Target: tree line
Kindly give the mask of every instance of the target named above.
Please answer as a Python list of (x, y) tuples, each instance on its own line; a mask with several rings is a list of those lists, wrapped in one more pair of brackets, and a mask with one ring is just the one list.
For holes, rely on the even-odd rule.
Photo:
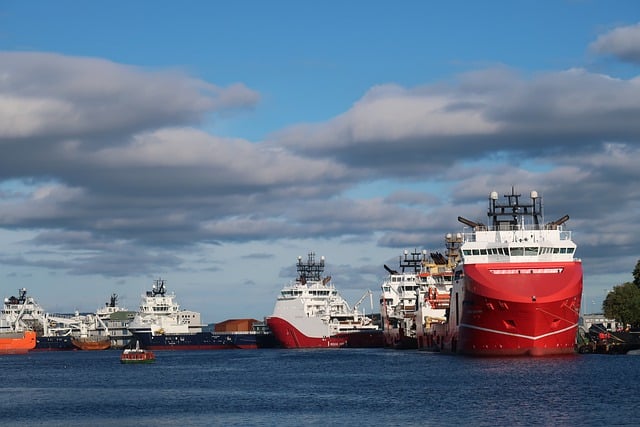
[(613, 290), (608, 293), (604, 301), (602, 306), (605, 317), (615, 320), (624, 325), (631, 325), (632, 328), (640, 328), (640, 259), (636, 264), (633, 273), (633, 281), (614, 286)]

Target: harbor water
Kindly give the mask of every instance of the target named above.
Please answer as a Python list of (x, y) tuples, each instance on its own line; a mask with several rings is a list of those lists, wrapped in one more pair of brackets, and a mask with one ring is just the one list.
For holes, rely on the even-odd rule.
[(121, 365), (118, 351), (34, 353), (0, 357), (1, 388), (3, 397), (0, 401), (0, 424), (15, 426), (201, 426), (364, 425), (440, 426), (457, 425), (492, 426), (573, 426), (638, 425), (637, 405), (640, 394), (640, 357), (635, 355), (580, 355), (540, 358), (495, 358), (481, 359), (422, 352), (381, 349), (272, 350), (248, 350), (156, 352), (157, 363), (146, 365)]

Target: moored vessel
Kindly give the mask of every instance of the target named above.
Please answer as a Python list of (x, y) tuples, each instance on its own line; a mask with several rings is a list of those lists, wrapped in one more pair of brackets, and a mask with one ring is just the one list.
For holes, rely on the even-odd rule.
[(433, 337), (429, 332), (433, 329), (433, 325), (446, 323), (449, 308), (451, 291), (453, 284), (453, 269), (461, 259), (459, 250), (462, 240), (461, 234), (453, 235), (449, 233), (445, 236), (446, 252), (444, 256), (439, 253), (431, 254), (431, 262), (424, 263), (419, 274), (420, 282), (424, 284), (423, 291), (418, 298), (415, 318), (417, 347), (421, 349), (430, 349), (434, 347)]
[(9, 354), (24, 354), (33, 349), (36, 344), (36, 332), (28, 330), (27, 331), (5, 332), (0, 332), (0, 355)]
[[(101, 309), (95, 314), (90, 313), (56, 314), (46, 313), (42, 307), (31, 295), (27, 295), (27, 288), (21, 288), (17, 295), (5, 298), (2, 313), (3, 320), (0, 324), (0, 332), (10, 329), (15, 331), (32, 330), (36, 332), (36, 347), (31, 351), (53, 351), (104, 348), (111, 334), (107, 324), (109, 322), (108, 315), (114, 316), (116, 312), (122, 310), (117, 307), (111, 306)], [(106, 317), (100, 313), (108, 310)], [(114, 296), (111, 296), (112, 302), (114, 302)]]
[(141, 348), (149, 350), (211, 350), (234, 349), (254, 349), (267, 345), (269, 332), (257, 329), (253, 330), (222, 332), (203, 330), (207, 325), (202, 324), (199, 312), (181, 309), (174, 293), (167, 293), (165, 279), (158, 279), (153, 282), (152, 290), (143, 295), (138, 312), (128, 326), (133, 336), (140, 344)]
[(385, 347), (400, 349), (417, 349), (416, 328), (416, 306), (421, 294), (424, 294), (424, 284), (420, 283), (419, 276), (423, 264), (427, 259), (427, 251), (420, 252), (416, 250), (410, 253), (405, 250), (403, 255), (399, 257), (399, 271), (384, 265), (385, 270), (389, 273), (381, 285), (382, 292), (380, 298), (380, 311)]
[(71, 337), (71, 342), (77, 349), (84, 350), (92, 351), (101, 350), (108, 350), (111, 346), (111, 339), (108, 337), (104, 338), (96, 337), (81, 337), (75, 338)]
[(453, 273), (452, 269), (457, 261), (459, 242), (450, 234), (446, 236), (447, 250), (446, 256), (438, 252), (430, 252), (426, 250), (409, 252), (405, 250), (403, 255), (399, 257), (399, 270), (392, 269), (386, 265), (384, 267), (389, 273), (382, 283), (382, 291), (380, 299), (380, 310), (385, 340), (385, 346), (396, 349), (415, 349), (424, 347), (423, 339), (425, 326), (432, 322), (444, 320), (448, 306)]
[(512, 187), (511, 193), (504, 196), (505, 203), (499, 202), (497, 192), (492, 192), (489, 199), (488, 226), (459, 216), (458, 220), (472, 229), (462, 233), (461, 262), (455, 267), (447, 322), (434, 324), (426, 333), (433, 338), (433, 349), (477, 356), (539, 356), (575, 353), (575, 348), (583, 283), (582, 264), (575, 256), (576, 246), (569, 231), (563, 227), (569, 215), (545, 224), (542, 209), (542, 200), (535, 191), (531, 191), (530, 202), (524, 203)]
[(60, 337), (56, 340), (49, 341), (48, 338), (43, 336), (47, 324), (45, 320), (46, 314), (43, 309), (35, 300), (32, 296), (27, 295), (27, 288), (19, 288), (17, 296), (13, 295), (4, 299), (0, 321), (0, 336), (6, 333), (17, 334), (21, 334), (28, 331), (33, 331), (35, 335), (35, 346), (29, 349), (29, 351), (37, 350), (41, 343), (43, 347), (48, 349), (50, 346), (57, 349), (69, 349), (73, 348), (69, 337)]
[(285, 348), (337, 348), (341, 347), (362, 348), (383, 346), (383, 337), (381, 328), (373, 322), (371, 318), (359, 312), (358, 306), (367, 296), (372, 297), (369, 290), (352, 308), (341, 296), (331, 282), (331, 276), (322, 277), (325, 264), (323, 256), (318, 262), (315, 257), (315, 253), (311, 252), (308, 256), (307, 262), (303, 262), (302, 257), (298, 257), (297, 266), (298, 278), (284, 286), (277, 298), (273, 313), (266, 320), (268, 326), (281, 346)]

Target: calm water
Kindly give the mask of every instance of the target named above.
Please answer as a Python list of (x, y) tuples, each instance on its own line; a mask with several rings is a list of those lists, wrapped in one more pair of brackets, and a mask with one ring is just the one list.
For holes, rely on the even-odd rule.
[(509, 425), (576, 426), (637, 425), (640, 419), (640, 356), (582, 355), (554, 358), (477, 359), (420, 352), (377, 349), (338, 349), (334, 350), (235, 350), (200, 352), (157, 352), (157, 362), (152, 365), (120, 365), (118, 351), (37, 353), (21, 356), (0, 356), (1, 391), (0, 425), (114, 426), (305, 425), (434, 425)]

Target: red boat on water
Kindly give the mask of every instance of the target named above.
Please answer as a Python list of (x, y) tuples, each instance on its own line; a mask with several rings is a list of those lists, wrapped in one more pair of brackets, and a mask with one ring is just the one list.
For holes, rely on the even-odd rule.
[(136, 341), (136, 347), (132, 348), (124, 349), (120, 357), (121, 364), (139, 364), (154, 363), (156, 359), (155, 355), (152, 351), (139, 348), (139, 343), (140, 342)]
[(4, 332), (0, 333), (0, 355), (9, 354), (24, 354), (36, 347), (36, 333), (33, 331), (24, 331), (22, 332)]
[(358, 312), (358, 307), (367, 295), (372, 298), (370, 290), (352, 307), (343, 299), (331, 282), (331, 276), (321, 277), (324, 270), (324, 256), (319, 262), (315, 260), (315, 253), (309, 253), (307, 263), (302, 262), (302, 257), (298, 257), (297, 268), (299, 276), (294, 282), (287, 285), (282, 289), (277, 299), (273, 314), (266, 319), (267, 325), (277, 341), (283, 348), (328, 348), (349, 347), (354, 348), (383, 347), (384, 340), (382, 329), (372, 321), (370, 317)]
[(488, 212), (489, 226), (458, 217), (459, 221), (471, 227), (471, 232), (462, 234), (461, 261), (454, 269), (453, 284), (447, 318), (442, 322), (434, 323), (424, 330), (419, 340), (422, 348), (479, 356), (538, 356), (574, 353), (576, 349), (576, 340), (583, 283), (582, 263), (575, 256), (576, 245), (563, 225), (569, 218), (568, 214), (555, 221), (544, 224), (542, 220), (542, 200), (535, 191), (531, 191), (531, 203), (523, 203), (512, 188), (511, 194), (505, 195), (506, 203), (499, 203), (497, 192), (491, 192)]

